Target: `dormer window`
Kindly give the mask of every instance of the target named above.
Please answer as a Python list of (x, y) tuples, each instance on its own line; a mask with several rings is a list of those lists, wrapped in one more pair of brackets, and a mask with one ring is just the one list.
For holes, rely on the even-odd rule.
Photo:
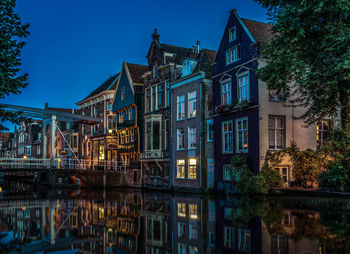
[(181, 77), (182, 77), (192, 74), (193, 71), (197, 63), (196, 61), (188, 59), (186, 59), (183, 63), (183, 65), (181, 71)]
[(125, 87), (122, 87), (121, 92), (121, 101), (124, 101), (125, 97)]
[(231, 42), (235, 40), (236, 40), (236, 28), (235, 26), (230, 29), (229, 30), (229, 42)]

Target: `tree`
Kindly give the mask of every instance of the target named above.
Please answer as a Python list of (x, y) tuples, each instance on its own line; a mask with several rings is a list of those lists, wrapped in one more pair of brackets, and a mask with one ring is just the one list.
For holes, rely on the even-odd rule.
[[(349, 125), (350, 66), (350, 1), (344, 0), (255, 0), (262, 6), (268, 9), (268, 14), (273, 25), (273, 37), (270, 42), (262, 51), (262, 56), (267, 58), (267, 65), (258, 71), (258, 76), (268, 84), (269, 89), (284, 90), (289, 98), (295, 97), (291, 101), (295, 105), (307, 107), (306, 113), (301, 116), (307, 124), (311, 124), (327, 116), (341, 116), (341, 125), (343, 129)], [(289, 86), (291, 81), (293, 85)]]
[[(28, 30), (29, 24), (23, 25), (19, 16), (15, 12), (16, 0), (1, 0), (0, 3), (0, 100), (11, 94), (19, 94), (23, 88), (27, 86), (26, 79), (27, 81), (27, 74), (19, 74), (20, 70), (19, 68), (21, 64), (21, 51), (25, 43), (22, 39), (26, 37), (29, 33)], [(0, 105), (0, 116), (1, 122), (8, 121), (15, 123), (18, 123), (21, 119), (18, 114), (4, 110), (4, 105)], [(8, 129), (0, 123), (0, 131)]]

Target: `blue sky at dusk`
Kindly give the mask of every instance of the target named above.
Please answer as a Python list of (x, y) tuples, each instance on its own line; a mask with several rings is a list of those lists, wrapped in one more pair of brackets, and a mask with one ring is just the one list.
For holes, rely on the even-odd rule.
[(266, 11), (253, 1), (249, 0), (189, 1), (180, 0), (176, 1), (141, 1), (93, 0), (18, 0), (17, 9), (24, 23), (30, 23), (30, 34), (26, 40), (27, 44), (23, 51), (23, 61), (22, 70), (29, 74), (29, 86), (23, 90), (22, 95), (9, 97), (3, 102), (18, 105), (39, 107), (43, 108), (46, 101), (53, 107), (73, 108), (76, 102), (82, 99), (111, 75), (119, 72), (123, 61), (142, 64), (146, 64), (146, 55), (151, 42), (151, 35), (156, 26), (160, 35), (160, 42), (186, 47), (190, 47), (200, 40), (202, 47), (217, 50), (231, 9), (236, 8), (240, 16), (261, 21), (266, 21)]

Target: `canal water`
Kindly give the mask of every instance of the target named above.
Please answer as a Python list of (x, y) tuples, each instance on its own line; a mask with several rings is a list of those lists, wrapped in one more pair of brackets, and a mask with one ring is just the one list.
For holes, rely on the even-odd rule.
[(2, 182), (0, 196), (0, 253), (147, 253), (151, 254), (174, 253), (190, 254), (201, 253), (253, 253), (276, 254), (350, 253), (350, 200), (345, 198), (288, 197), (280, 196), (268, 197), (224, 196), (220, 197), (156, 192), (150, 192), (126, 189), (109, 191), (65, 190), (50, 190), (36, 189), (32, 186), (13, 182)]

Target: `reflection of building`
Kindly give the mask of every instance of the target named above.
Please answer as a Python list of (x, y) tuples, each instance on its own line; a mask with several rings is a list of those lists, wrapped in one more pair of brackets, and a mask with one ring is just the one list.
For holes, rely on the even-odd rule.
[(172, 211), (171, 204), (171, 195), (162, 194), (158, 195), (146, 194), (143, 197), (143, 208), (141, 213), (143, 224), (143, 233), (144, 245), (143, 253), (149, 254), (156, 253), (172, 253), (173, 231), (174, 228), (171, 221), (171, 215)]
[(103, 118), (103, 123), (92, 125), (80, 124), (79, 135), (79, 148), (78, 146), (79, 156), (83, 162), (95, 167), (106, 165), (104, 161), (116, 161), (117, 157), (117, 148), (115, 135), (112, 133), (115, 128), (115, 117), (112, 111), (112, 102), (115, 88), (119, 75), (117, 74), (108, 79), (85, 98), (82, 100), (76, 103), (79, 108), (79, 113), (83, 115), (100, 118)]
[(116, 133), (118, 145), (118, 160), (127, 170), (128, 178), (128, 182), (134, 185), (141, 185), (141, 165), (139, 160), (139, 156), (143, 146), (143, 106), (144, 100), (143, 89), (142, 76), (147, 70), (147, 66), (123, 62), (122, 69), (116, 85), (113, 103), (113, 111), (117, 117), (116, 122)]

